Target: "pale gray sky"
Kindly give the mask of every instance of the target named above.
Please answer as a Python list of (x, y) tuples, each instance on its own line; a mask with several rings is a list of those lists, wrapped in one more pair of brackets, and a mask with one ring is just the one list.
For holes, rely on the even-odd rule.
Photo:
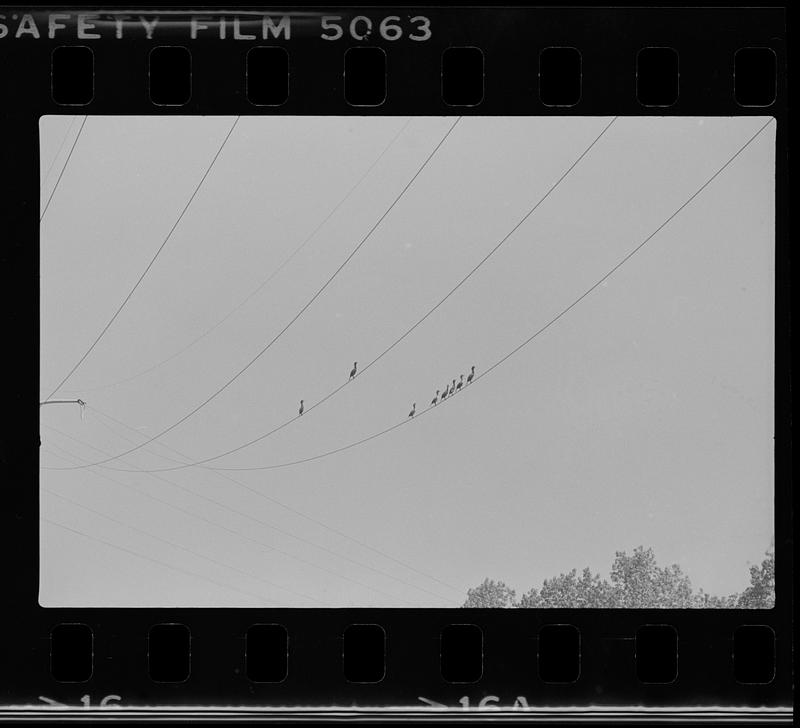
[[(156, 263), (101, 341), (57, 395), (87, 400), (85, 418), (70, 404), (42, 408), (41, 603), (46, 606), (315, 606), (455, 606), (485, 577), (504, 580), (520, 593), (560, 572), (587, 566), (606, 575), (616, 551), (651, 545), (661, 564), (679, 562), (697, 587), (722, 595), (748, 586), (748, 564), (760, 561), (773, 533), (774, 123), (770, 125), (701, 195), (601, 286), (523, 350), (439, 411), (359, 447), (306, 464), (274, 470), (217, 471), (195, 468), (148, 474), (108, 469), (47, 470), (102, 460), (156, 434), (191, 411), (254, 357), (317, 291), (397, 196), (455, 119), (390, 117), (243, 117)], [(308, 457), (359, 440), (427, 407), (435, 392), (474, 364), (479, 374), (571, 303), (663, 222), (767, 121), (766, 117), (708, 118), (620, 118), (544, 203), (474, 276), (402, 343), (328, 402), (258, 444), (209, 464), (220, 467), (256, 467)], [(345, 381), (354, 360), (365, 365), (437, 303), (516, 223), (600, 133), (609, 118), (496, 118), (464, 117), (396, 207), (316, 302), (240, 379), (161, 441), (194, 460), (216, 455), (271, 430)], [(41, 398), (48, 395), (102, 330), (167, 234), (233, 122), (231, 117), (89, 117), (41, 226)], [(42, 199), (48, 199), (82, 119), (50, 115), (41, 120)], [(294, 259), (239, 311), (186, 352), (137, 377), (184, 347), (233, 309), (303, 241), (403, 129), (361, 185)], [(161, 469), (182, 458), (154, 443), (106, 466)], [(91, 409), (105, 412), (141, 432), (140, 438)]]

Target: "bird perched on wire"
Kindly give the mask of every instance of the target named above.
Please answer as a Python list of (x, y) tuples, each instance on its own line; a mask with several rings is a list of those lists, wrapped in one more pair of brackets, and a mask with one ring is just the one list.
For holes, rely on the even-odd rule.
[(357, 362), (354, 362), (353, 367), (350, 373), (349, 378), (351, 380), (356, 376), (357, 370)]
[(457, 380), (453, 379), (449, 391), (448, 396), (454, 395), (455, 391), (455, 387), (456, 381)]
[(300, 402), (299, 413), (300, 417), (304, 412), (304, 400), (301, 399)]
[(410, 411), (408, 416), (409, 418), (413, 418), (415, 414), (416, 403), (413, 403), (412, 406), (411, 411)]
[(456, 391), (460, 390), (463, 386), (464, 380), (464, 374), (462, 374), (458, 383), (456, 386)]
[(447, 384), (441, 394), (441, 400), (443, 400), (447, 398), (448, 394), (448, 390), (449, 388)]
[(475, 367), (476, 366), (472, 365), (470, 374), (468, 375), (466, 383), (469, 384), (471, 383), (474, 377), (475, 371)]
[(431, 403), (432, 407), (437, 405), (440, 391), (437, 388), (435, 397), (432, 399)]

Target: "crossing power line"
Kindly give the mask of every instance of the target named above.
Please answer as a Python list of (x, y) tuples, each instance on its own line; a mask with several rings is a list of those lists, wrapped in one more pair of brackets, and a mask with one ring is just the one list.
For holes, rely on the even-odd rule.
[(258, 581), (274, 589), (279, 589), (304, 598), (319, 605), (324, 604), (317, 599), (308, 595), (284, 587), (262, 577), (251, 574), (244, 570), (211, 557), (173, 541), (154, 534), (75, 500), (50, 489), (44, 489), (46, 493), (94, 515), (152, 539), (178, 550), (183, 551), (203, 560), (245, 577)]
[(48, 396), (47, 399), (52, 398), (70, 378), (97, 345), (122, 311), (157, 259), (185, 214), (214, 165), (237, 124), (240, 117), (237, 116), (207, 168), (167, 235), (127, 295), (123, 300), (111, 318), (88, 348), (72, 368)]
[(86, 467), (102, 465), (125, 456), (142, 448), (178, 427), (215, 399), (240, 377), (267, 351), (279, 340), (282, 336), (320, 296), (356, 254), (395, 207), (425, 168), (450, 135), (462, 117), (457, 117), (447, 131), (409, 181), (366, 234), (338, 267), (295, 315), (250, 361), (220, 387), (192, 410), (172, 424), (147, 440), (136, 446), (114, 456), (87, 465), (64, 469), (80, 469)]
[[(322, 528), (417, 574), (461, 594), (463, 590), (441, 579), (391, 555), (344, 532), (287, 504), (271, 495), (238, 480), (226, 473), (210, 470), (208, 472), (240, 487), (258, 497), (276, 505)], [(92, 411), (141, 437), (141, 433), (129, 425), (95, 407), (91, 407)], [(163, 442), (158, 442), (161, 447), (182, 457), (187, 458), (184, 454)], [(175, 462), (181, 462), (160, 453), (155, 453), (158, 457)], [(123, 436), (118, 433), (113, 433), (130, 442), (129, 438)]]
[[(648, 236), (627, 254), (589, 288), (525, 340), (498, 360), (476, 377), (470, 385), (440, 403), (437, 407), (424, 410), (411, 419), (406, 418), (382, 430), (343, 446), (301, 459), (265, 465), (245, 467), (210, 467), (210, 469), (222, 471), (260, 471), (277, 469), (295, 466), (319, 460), (360, 446), (419, 420), (433, 411), (439, 411), (456, 397), (463, 394), (530, 343), (559, 320), (581, 302), (610, 277), (649, 242), (712, 183), (764, 130), (772, 122), (771, 118), (754, 134), (715, 172)], [(131, 472), (161, 472), (176, 468), (158, 469), (149, 469), (139, 468)]]
[[(309, 539), (297, 535), (244, 511), (237, 509), (226, 503), (197, 492), (190, 488), (158, 475), (149, 474), (158, 480), (193, 497), (213, 504), (222, 509), (343, 560), (403, 585), (436, 597), (446, 602), (450, 601), (447, 597), (407, 581), (393, 574), (340, 554), (332, 549), (320, 545)], [(297, 556), (277, 547), (228, 528), (216, 522), (175, 505), (99, 473), (90, 467), (90, 472), (102, 479), (108, 480), (148, 498), (165, 504), (190, 516), (227, 531), (248, 541), (293, 560), (380, 594), (395, 601), (399, 598), (376, 587), (349, 576)], [(101, 449), (52, 426), (45, 425), (46, 429), (51, 430), (66, 438), (100, 453), (105, 452)], [(85, 458), (63, 451), (75, 461), (88, 462)], [(58, 468), (43, 466), (44, 470), (58, 470)]]
[(205, 581), (227, 590), (231, 590), (247, 596), (254, 597), (260, 601), (265, 599), (263, 595), (230, 586), (202, 574), (173, 565), (159, 559), (154, 558), (120, 545), (111, 542), (62, 523), (44, 517), (40, 520), (63, 530), (125, 553), (167, 569)]
[[(183, 513), (194, 519), (225, 531), (232, 535), (257, 546), (261, 551), (272, 555), (279, 554), (292, 560), (369, 590), (396, 601), (397, 597), (377, 587), (290, 553), (260, 539), (252, 537), (205, 517), (127, 484), (100, 473), (95, 469), (89, 469), (90, 473), (107, 483), (112, 483), (129, 490), (150, 500), (161, 503), (172, 509)], [(157, 479), (202, 500), (214, 504), (223, 509), (259, 524), (274, 529), (275, 527), (267, 522), (231, 507), (226, 504), (198, 493), (184, 486), (159, 476)], [(54, 446), (73, 462), (86, 462), (86, 460), (77, 456), (65, 449)], [(99, 451), (99, 449), (52, 427), (47, 428), (79, 443)], [(307, 595), (297, 593), (301, 596)]]

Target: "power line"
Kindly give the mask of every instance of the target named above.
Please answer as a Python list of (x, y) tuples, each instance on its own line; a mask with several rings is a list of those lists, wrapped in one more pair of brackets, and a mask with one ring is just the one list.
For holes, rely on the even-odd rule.
[[(707, 180), (674, 212), (648, 236), (587, 290), (537, 331), (475, 378), (469, 386), (440, 403), (437, 407), (424, 410), (411, 420), (407, 418), (383, 430), (349, 444), (312, 456), (292, 461), (263, 466), (241, 467), (209, 467), (209, 469), (224, 471), (256, 471), (278, 469), (307, 463), (331, 456), (359, 446), (391, 432), (430, 413), (434, 409), (439, 410), (457, 396), (470, 389), (479, 381), (527, 345), (561, 318), (590, 294), (631, 258), (665, 227), (709, 185), (718, 176), (759, 136), (772, 120), (770, 119), (751, 137)], [(137, 472), (160, 472), (160, 470), (141, 469)]]
[(134, 285), (108, 322), (90, 346), (68, 373), (55, 388), (46, 399), (50, 399), (72, 375), (89, 355), (113, 323), (147, 274), (164, 248), (197, 194), (200, 188), (210, 172), (237, 124), (240, 117), (237, 116), (205, 172), (167, 235)]
[[(458, 117), (412, 177), (378, 220), (334, 272), (292, 319), (281, 330), (271, 341), (267, 344), (242, 368), (222, 386), (196, 407), (177, 421), (141, 444), (107, 459), (91, 463), (91, 466), (103, 465), (138, 450), (173, 430), (195, 414), (218, 396), (250, 368), (300, 317), (316, 300), (362, 247), (405, 194), (449, 136), (462, 117)], [(89, 465), (63, 469), (79, 469)]]
[[(275, 504), (284, 509), (329, 531), (385, 558), (415, 573), (438, 583), (456, 592), (462, 593), (462, 590), (393, 556), (353, 537), (340, 530), (293, 507), (273, 497), (234, 478), (228, 474), (208, 469), (209, 472), (241, 487), (259, 497)], [(140, 436), (141, 433), (129, 425), (92, 406), (93, 411)], [(182, 457), (188, 456), (160, 441), (162, 447)], [(156, 454), (160, 457), (175, 462), (180, 462), (162, 454)], [(441, 599), (446, 598), (437, 594)], [(385, 576), (389, 575), (381, 571)], [(107, 468), (115, 470), (117, 468)], [(118, 433), (114, 433), (121, 437)]]
[[(349, 558), (305, 538), (293, 534), (270, 523), (215, 499), (209, 497), (161, 476), (149, 474), (159, 480), (194, 497), (207, 501), (234, 514), (318, 549), (404, 585), (427, 593), (448, 602), (446, 597), (413, 584), (391, 574)], [(270, 550), (294, 560), (330, 574), (387, 597), (393, 600), (398, 598), (382, 590), (353, 578), (301, 558), (272, 545), (268, 545), (239, 533), (206, 518), (199, 516), (146, 493), (133, 489), (136, 492), (180, 510), (191, 517), (204, 521), (254, 543), (265, 546)], [(100, 453), (105, 453), (102, 449), (85, 442), (54, 427), (45, 425), (45, 427), (75, 442), (86, 446)], [(101, 475), (90, 468), (91, 472), (99, 477), (108, 479), (124, 487), (130, 487), (114, 479)], [(66, 453), (75, 460), (87, 463), (85, 459), (70, 453)], [(60, 468), (41, 466), (45, 470), (59, 470)]]
[(62, 178), (70, 160), (88, 118), (88, 116), (84, 116), (83, 120), (76, 135), (64, 164), (63, 165), (40, 216), (40, 223), (41, 223), (47, 211)]
[[(444, 303), (519, 229), (584, 158), (619, 117), (614, 117), (593, 140), (589, 145), (511, 229), (460, 281), (415, 323), (376, 357), (363, 367), (358, 377), (362, 375), (406, 338)], [(200, 466), (242, 450), (277, 433), (290, 424), (300, 419), (301, 415), (296, 415), (265, 433), (243, 444), (208, 458), (187, 463), (182, 463), (178, 466), (148, 472), (163, 472), (196, 466)], [(350, 379), (336, 388), (320, 400), (305, 410), (302, 417), (307, 417), (310, 412), (329, 400), (350, 384)], [(126, 470), (107, 466), (111, 470), (127, 471)]]
[(328, 213), (323, 219), (283, 261), (279, 266), (275, 269), (253, 290), (238, 304), (222, 318), (195, 338), (188, 344), (168, 357), (129, 377), (110, 383), (74, 391), (89, 392), (94, 392), (128, 383), (137, 379), (157, 369), (183, 354), (213, 332), (244, 306), (281, 272), (307, 245), (346, 202), (360, 186), (410, 124), (410, 117), (383, 149), (379, 155), (339, 201)]

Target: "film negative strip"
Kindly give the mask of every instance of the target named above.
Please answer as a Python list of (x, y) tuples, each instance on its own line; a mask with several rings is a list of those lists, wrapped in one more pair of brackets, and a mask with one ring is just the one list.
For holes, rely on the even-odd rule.
[(4, 7), (0, 13), (0, 96), (3, 106), (3, 280), (7, 407), (2, 442), (5, 631), (0, 656), (3, 719), (339, 719), (346, 717), (556, 720), (791, 721), (792, 622), (786, 10), (780, 7), (542, 8), (363, 7), (140, 9)]

